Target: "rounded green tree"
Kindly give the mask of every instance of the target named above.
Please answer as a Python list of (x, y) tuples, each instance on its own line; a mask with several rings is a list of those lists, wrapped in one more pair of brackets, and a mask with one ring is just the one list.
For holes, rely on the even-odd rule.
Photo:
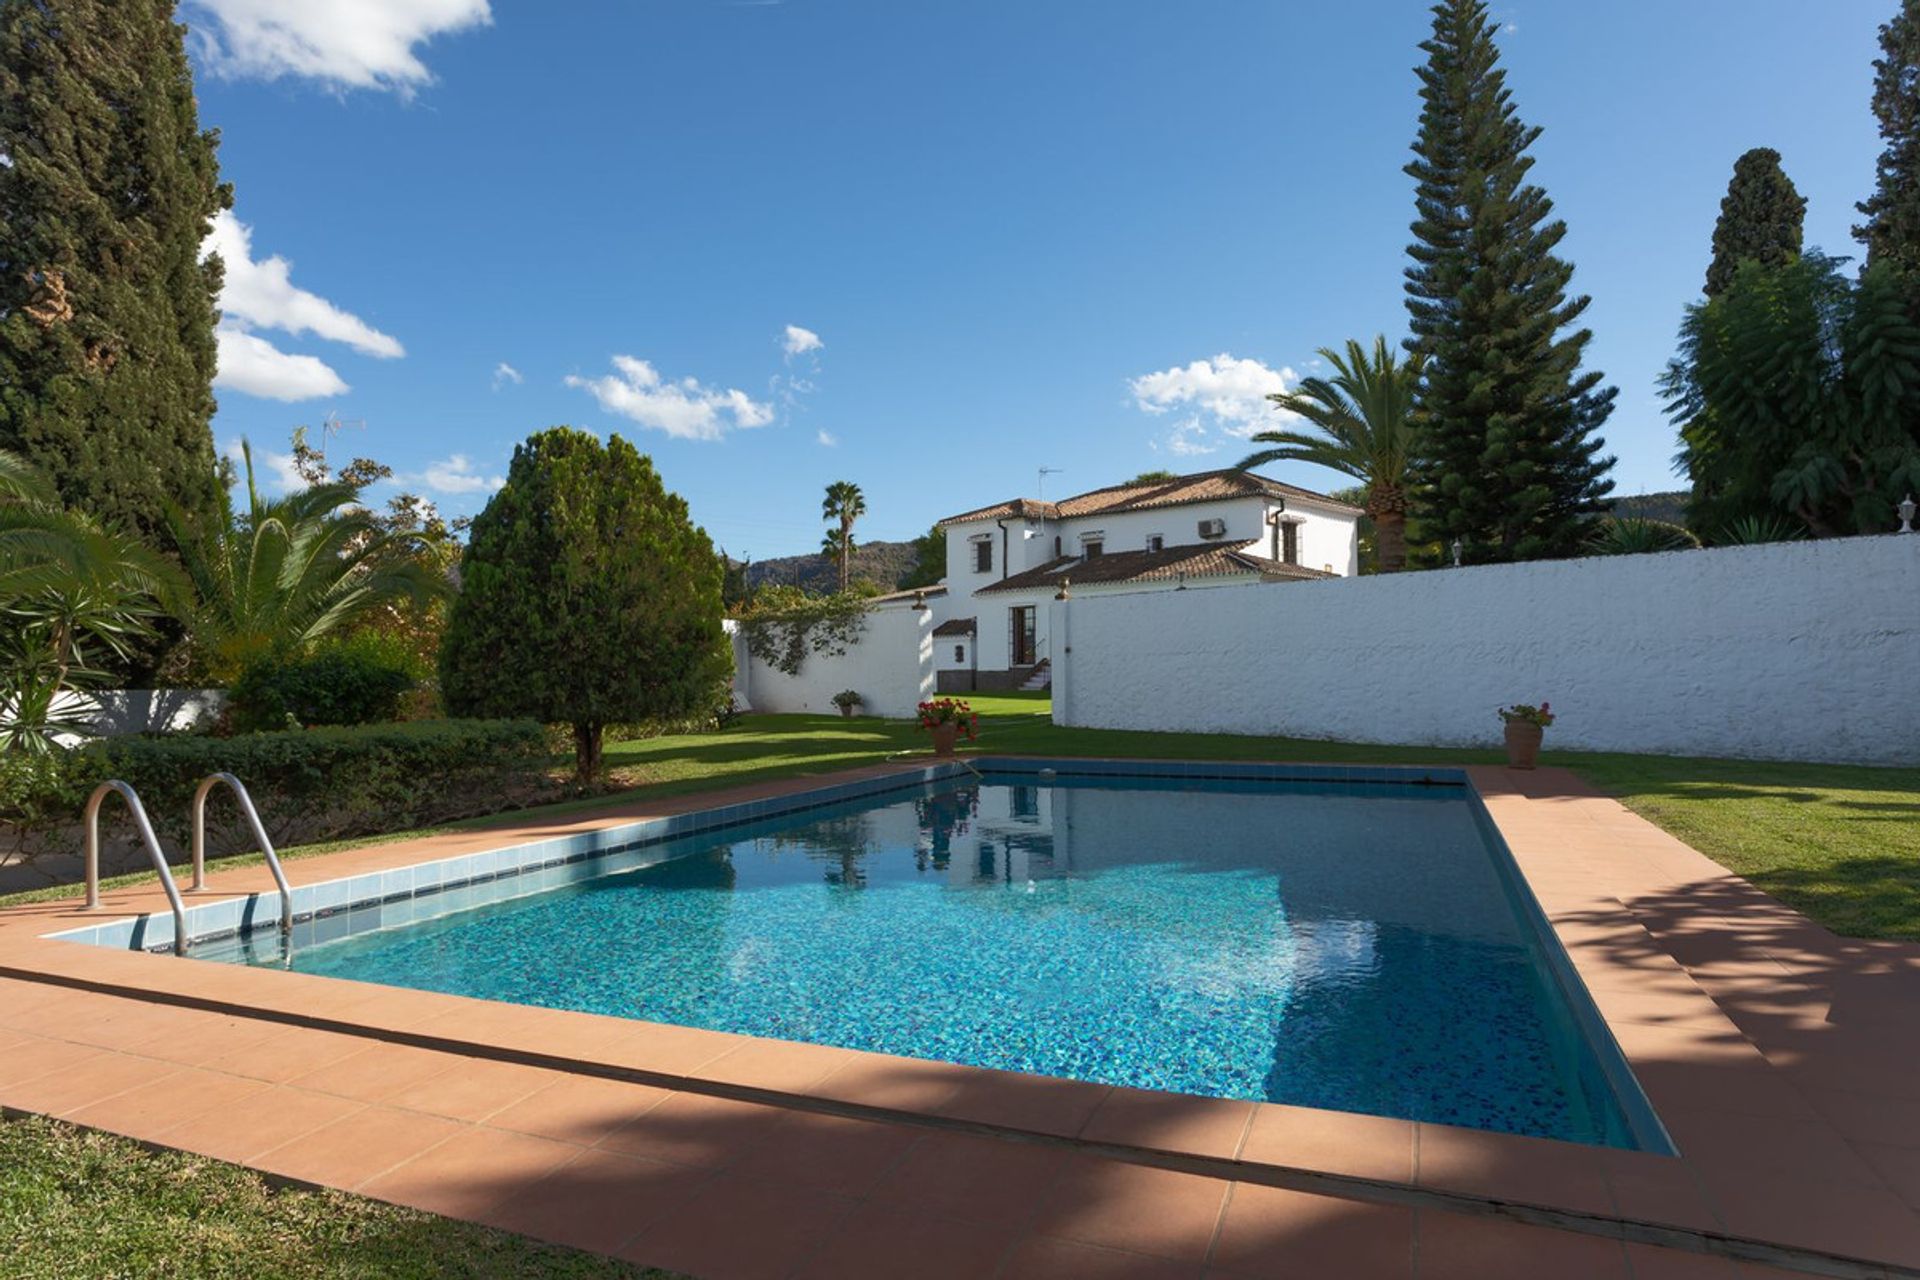
[(516, 448), (506, 482), (473, 523), (441, 656), (442, 693), (451, 715), (530, 718), (571, 725), (576, 745), (576, 776), (584, 783), (599, 774), (604, 726), (655, 717), (681, 715), (709, 706), (732, 667), (722, 627), (721, 563), (705, 533), (691, 521), (685, 500), (667, 491), (649, 459), (616, 434), (604, 446), (589, 433), (558, 427), (537, 434)]

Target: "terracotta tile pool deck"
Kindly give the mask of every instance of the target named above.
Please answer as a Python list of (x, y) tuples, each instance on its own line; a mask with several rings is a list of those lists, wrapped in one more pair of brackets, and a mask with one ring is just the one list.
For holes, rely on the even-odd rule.
[[(77, 900), (0, 911), (0, 1104), (248, 1165), (292, 1182), (330, 1186), (717, 1280), (745, 1277), (1194, 1277), (1727, 1278), (1789, 1275), (1920, 1276), (1920, 947), (1837, 938), (1564, 772), (1474, 768), (1467, 772), (1681, 1154), (1670, 1157), (1288, 1106), (1168, 1095), (132, 952), (42, 938), (64, 928), (166, 908), (157, 887), (107, 892), (102, 913), (80, 913)], [(373, 847), (293, 862), (296, 885), (888, 773), (885, 766)], [(201, 901), (272, 888), (264, 867), (214, 871)]]

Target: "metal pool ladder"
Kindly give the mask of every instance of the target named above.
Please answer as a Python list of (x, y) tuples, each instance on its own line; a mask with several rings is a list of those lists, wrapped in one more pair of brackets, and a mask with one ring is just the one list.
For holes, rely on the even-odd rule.
[[(137, 792), (126, 782), (114, 778), (100, 784), (89, 797), (84, 814), (85, 836), (84, 856), (86, 891), (84, 909), (95, 910), (101, 906), (99, 882), (99, 812), (108, 794), (119, 793), (125, 800), (169, 902), (175, 925), (174, 948), (176, 955), (187, 955), (189, 944), (183, 899)], [(290, 935), (293, 915), (292, 894), (281, 864), (243, 784), (231, 773), (213, 773), (201, 781), (193, 798), (192, 892), (205, 889), (205, 803), (216, 783), (226, 782), (231, 788), (279, 889), (282, 906), (280, 932)]]

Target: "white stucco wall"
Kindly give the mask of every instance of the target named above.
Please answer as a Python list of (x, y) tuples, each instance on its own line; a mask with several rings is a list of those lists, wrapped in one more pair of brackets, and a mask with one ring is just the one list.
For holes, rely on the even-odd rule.
[[(55, 708), (86, 707), (91, 728), (98, 737), (148, 733), (183, 732), (212, 727), (226, 706), (226, 691), (219, 689), (126, 689), (63, 694), (55, 699)], [(83, 739), (66, 735), (56, 735), (67, 745), (75, 745)]]
[(743, 691), (754, 712), (836, 714), (831, 696), (849, 688), (863, 695), (860, 714), (894, 718), (912, 718), (918, 703), (932, 696), (935, 686), (931, 611), (901, 607), (871, 610), (861, 640), (837, 658), (809, 652), (793, 677), (748, 655), (743, 638), (736, 646), (735, 697)]
[(1198, 592), (1084, 596), (1051, 605), (1055, 722), (1067, 725), (1279, 735), (1395, 744), (1494, 745), (1500, 738), (1497, 705), (1549, 700), (1560, 719), (1548, 732), (1549, 747), (1715, 756), (1912, 764), (1920, 761), (1920, 535), (1888, 536), (1448, 570)]

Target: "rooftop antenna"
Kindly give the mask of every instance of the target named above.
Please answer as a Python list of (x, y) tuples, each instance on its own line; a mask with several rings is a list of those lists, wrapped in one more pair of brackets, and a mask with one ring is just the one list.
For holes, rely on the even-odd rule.
[(321, 428), (322, 440), (320, 455), (323, 461), (327, 458), (329, 443), (345, 429), (364, 430), (367, 426), (364, 418), (349, 420), (342, 420), (337, 411), (330, 411), (323, 420)]
[(1045, 480), (1048, 475), (1062, 473), (1065, 469), (1043, 466), (1038, 469), (1038, 491), (1037, 500), (1044, 503), (1044, 490)]

